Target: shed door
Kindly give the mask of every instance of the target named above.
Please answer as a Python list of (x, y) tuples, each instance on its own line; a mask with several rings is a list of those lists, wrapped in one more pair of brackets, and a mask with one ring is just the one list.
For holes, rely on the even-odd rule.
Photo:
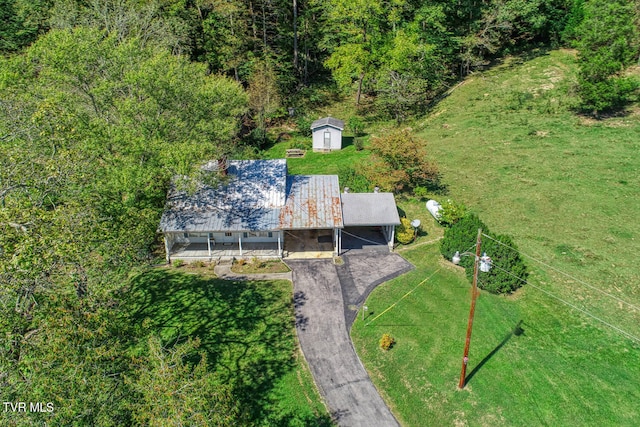
[(324, 135), (324, 148), (326, 149), (330, 149), (331, 147), (331, 133), (329, 130), (325, 130)]

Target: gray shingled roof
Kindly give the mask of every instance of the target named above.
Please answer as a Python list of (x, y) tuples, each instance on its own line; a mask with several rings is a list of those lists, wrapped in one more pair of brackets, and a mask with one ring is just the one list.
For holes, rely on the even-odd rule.
[(261, 231), (278, 229), (280, 212), (285, 203), (285, 198), (287, 171), (286, 159), (256, 160), (229, 161), (228, 173), (231, 179), (225, 184), (215, 187), (203, 186), (191, 195), (173, 188), (168, 197), (167, 208), (161, 217), (160, 230), (164, 232), (239, 231)]
[(285, 207), (281, 210), (280, 219), (280, 225), (282, 229), (316, 229), (343, 228), (338, 176), (334, 175), (292, 175), (287, 178), (287, 199)]
[(327, 117), (315, 121), (311, 124), (311, 128), (312, 130), (318, 128), (322, 126), (328, 125), (338, 129), (340, 130), (344, 130), (344, 121), (331, 117)]
[(368, 226), (391, 225), (399, 225), (400, 221), (394, 197), (392, 193), (341, 193), (343, 221), (345, 227), (352, 226)]

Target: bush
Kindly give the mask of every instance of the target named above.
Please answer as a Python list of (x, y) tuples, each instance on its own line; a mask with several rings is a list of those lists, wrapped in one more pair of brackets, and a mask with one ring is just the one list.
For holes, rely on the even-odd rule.
[(444, 203), (441, 204), (442, 208), (439, 222), (443, 225), (449, 227), (453, 225), (466, 215), (466, 207), (464, 204), (455, 202), (448, 198)]
[(414, 239), (415, 233), (414, 229), (411, 225), (411, 223), (409, 219), (405, 217), (401, 218), (400, 217), (401, 223), (396, 229), (396, 238), (398, 242), (405, 245), (411, 243)]
[(370, 185), (370, 181), (363, 175), (359, 173), (356, 169), (351, 166), (341, 166), (338, 170), (339, 182), (342, 187), (348, 187), (354, 192), (366, 192), (371, 191)]
[(179, 268), (185, 264), (185, 262), (183, 260), (179, 259), (172, 261), (172, 263), (175, 268)]
[(383, 334), (379, 342), (379, 344), (380, 348), (386, 351), (387, 351), (393, 347), (396, 342), (394, 338), (390, 335), (385, 333), (386, 334)]
[(205, 262), (200, 260), (199, 260), (192, 263), (191, 262), (191, 266), (197, 268), (201, 268), (205, 266)]
[[(480, 272), (478, 282), (479, 287), (493, 293), (510, 293), (521, 287), (528, 276), (527, 268), (518, 252), (514, 242), (508, 235), (495, 235), (490, 239), (486, 238), (482, 239), (481, 249), (492, 259), (493, 267), (488, 273)], [(447, 260), (451, 260), (457, 250), (461, 253), (466, 251), (474, 253), (478, 229), (482, 229), (483, 233), (490, 234), (487, 226), (474, 214), (467, 214), (445, 231), (445, 234), (440, 247), (441, 253)], [(473, 280), (474, 256), (462, 256), (460, 266), (464, 267), (469, 282)], [(516, 250), (509, 249), (508, 246)]]
[(306, 137), (310, 137), (312, 136), (311, 125), (313, 122), (313, 120), (307, 116), (299, 116), (296, 121), (297, 129), (299, 134)]
[(364, 142), (363, 138), (359, 137), (355, 137), (353, 143), (356, 151), (362, 151), (364, 148)]
[(420, 199), (424, 199), (428, 198), (429, 191), (426, 187), (418, 186), (413, 189), (413, 193), (415, 197)]
[(364, 123), (362, 119), (360, 117), (356, 116), (351, 116), (348, 120), (347, 124), (349, 128), (355, 137), (361, 136), (364, 128)]

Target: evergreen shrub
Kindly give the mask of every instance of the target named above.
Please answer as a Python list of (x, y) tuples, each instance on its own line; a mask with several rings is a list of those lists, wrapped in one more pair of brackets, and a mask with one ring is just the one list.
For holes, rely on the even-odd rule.
[[(486, 253), (491, 258), (493, 266), (489, 272), (479, 272), (478, 281), (478, 287), (493, 293), (511, 293), (522, 286), (528, 276), (528, 270), (512, 239), (506, 235), (492, 235), (486, 225), (474, 214), (468, 213), (446, 231), (440, 247), (441, 253), (447, 260), (451, 260), (456, 251), (475, 253), (475, 247), (478, 229), (481, 228), (484, 234), (491, 235), (494, 240), (482, 237), (481, 252)], [(460, 266), (464, 267), (469, 282), (473, 280), (474, 256), (462, 256)], [(511, 250), (508, 246), (516, 250)]]

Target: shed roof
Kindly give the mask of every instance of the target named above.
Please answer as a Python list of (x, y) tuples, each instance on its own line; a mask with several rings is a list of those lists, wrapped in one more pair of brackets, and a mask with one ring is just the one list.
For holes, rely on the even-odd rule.
[(340, 130), (344, 130), (344, 121), (331, 117), (327, 117), (314, 121), (311, 125), (311, 129), (313, 130), (320, 127), (327, 125), (336, 128)]
[(344, 226), (368, 226), (391, 225), (399, 225), (400, 221), (394, 197), (392, 193), (341, 193), (343, 218)]
[(252, 160), (230, 161), (228, 169), (229, 181), (216, 187), (202, 185), (195, 193), (191, 194), (173, 187), (168, 198), (167, 208), (163, 214), (160, 223), (160, 230), (164, 232), (245, 231), (278, 230), (280, 211), (285, 203), (286, 178), (287, 174), (286, 159)]
[(317, 229), (342, 228), (343, 224), (338, 179), (337, 175), (290, 175), (287, 179), (287, 189), (286, 204), (280, 214), (280, 228), (285, 229)]

